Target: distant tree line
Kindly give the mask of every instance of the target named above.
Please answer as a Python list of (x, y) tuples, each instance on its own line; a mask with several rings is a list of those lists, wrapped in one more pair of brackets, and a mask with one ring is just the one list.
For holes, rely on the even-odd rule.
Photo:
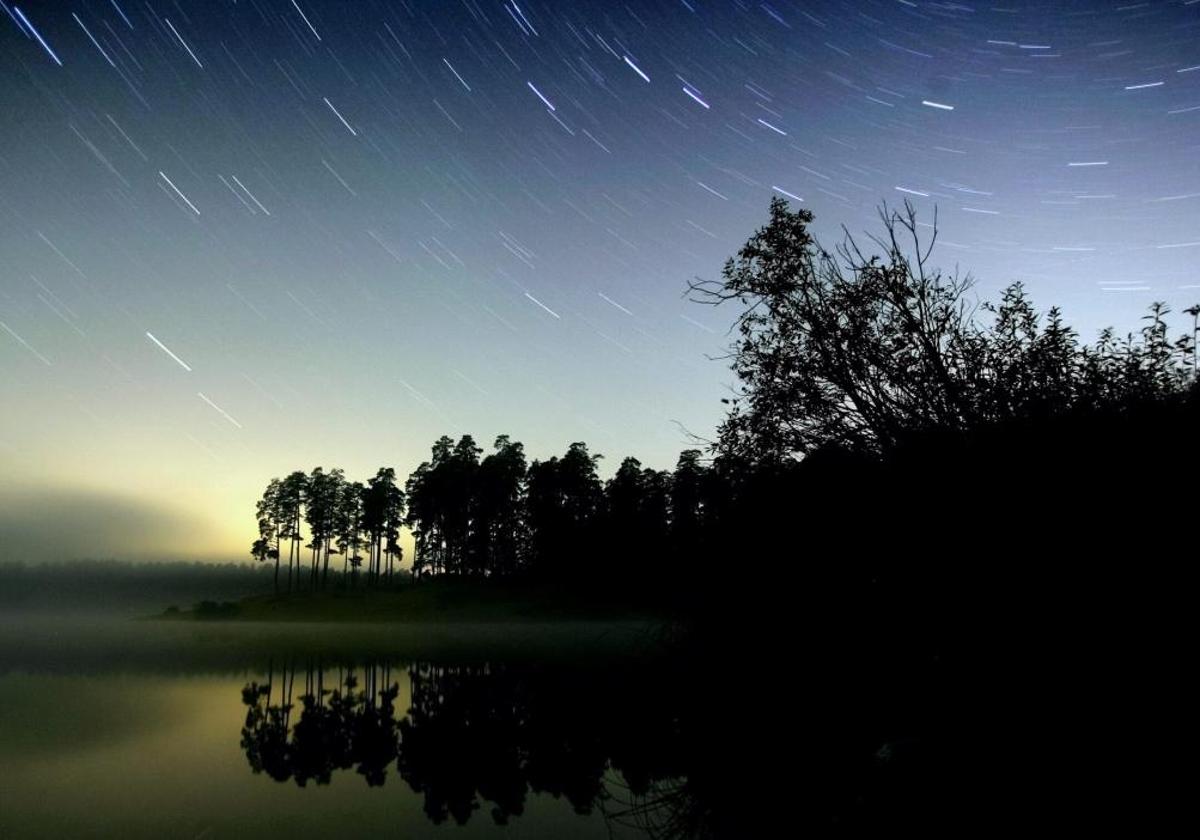
[(134, 562), (97, 558), (45, 563), (0, 562), (0, 612), (46, 612), (62, 611), (127, 613), (148, 610), (160, 611), (165, 604), (190, 604), (203, 599), (237, 599), (247, 595), (271, 592), (272, 582), (268, 570), (242, 563), (168, 562)]
[[(404, 552), (398, 543), (401, 526), (410, 529), (416, 546), (410, 573), (415, 579), (442, 576), (568, 583), (618, 579), (647, 588), (658, 586), (689, 557), (699, 552), (721, 506), (722, 486), (697, 449), (681, 452), (674, 472), (644, 468), (635, 457), (624, 458), (612, 479), (602, 483), (597, 471), (602, 456), (590, 453), (585, 442), (572, 443), (563, 456), (528, 463), (521, 443), (501, 434), (487, 456), (469, 434), (456, 441), (446, 435), (434, 442), (430, 459), (417, 467), (400, 489), (394, 468), (383, 468), (365, 483), (347, 481), (342, 469), (298, 471), (269, 483), (257, 505), (259, 536), (250, 551), (257, 560), (274, 563), (277, 590), (328, 586), (331, 557), (341, 557), (340, 579), (375, 584), (394, 580)], [(287, 558), (287, 573), (283, 579), (281, 560)]]
[(394, 468), (381, 468), (366, 484), (346, 481), (343, 470), (317, 467), (310, 472), (296, 471), (283, 478), (270, 480), (256, 508), (259, 536), (252, 545), (251, 554), (260, 561), (274, 561), (274, 581), (276, 592), (280, 587), (280, 563), (285, 547), (287, 554), (287, 590), (305, 587), (314, 588), (328, 582), (330, 557), (339, 554), (343, 560), (342, 575), (357, 573), (365, 561), (364, 575), (372, 582), (391, 577), (402, 556), (402, 551), (397, 542), (404, 512), (404, 492), (397, 486)]

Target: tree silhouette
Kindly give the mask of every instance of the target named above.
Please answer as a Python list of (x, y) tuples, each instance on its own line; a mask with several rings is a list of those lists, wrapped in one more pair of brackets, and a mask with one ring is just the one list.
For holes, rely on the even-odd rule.
[(519, 571), (524, 546), (523, 531), (523, 494), (527, 468), (522, 443), (511, 441), (508, 435), (499, 435), (494, 444), (495, 451), (485, 456), (477, 469), (472, 503), (473, 529), (473, 574), (510, 578)]
[[(692, 299), (709, 304), (737, 301), (746, 307), (736, 320), (739, 337), (729, 353), (742, 388), (718, 434), (721, 451), (755, 460), (789, 458), (826, 447), (880, 453), (931, 430), (970, 431), (988, 424), (1060, 414), (1075, 408), (1098, 408), (1180, 393), (1193, 378), (1193, 336), (1168, 342), (1164, 305), (1155, 304), (1140, 335), (1118, 342), (1106, 331), (1094, 347), (1081, 346), (1057, 309), (1050, 309), (1043, 325), (1020, 284), (1009, 287), (998, 306), (975, 307), (967, 297), (972, 278), (944, 275), (928, 263), (937, 231), (926, 241), (919, 233), (916, 211), (907, 202), (903, 212), (881, 208), (884, 236), (871, 239), (885, 254), (867, 257), (849, 233), (832, 254), (822, 249), (807, 229), (814, 216), (807, 210), (791, 211), (784, 199), (774, 198), (768, 222), (725, 264), (721, 280), (691, 283)], [(981, 308), (991, 321), (977, 317)]]
[(702, 462), (701, 450), (691, 449), (681, 453), (672, 476), (670, 505), (671, 513), (671, 541), (673, 545), (676, 568), (672, 569), (673, 575), (683, 576), (683, 563), (696, 561), (703, 545), (705, 517), (710, 513), (704, 506), (707, 469)]
[(610, 564), (617, 576), (630, 585), (647, 589), (659, 585), (671, 551), (669, 542), (671, 473), (644, 469), (636, 458), (626, 457), (605, 486), (605, 525), (607, 538), (619, 541), (619, 547), (612, 550)]
[(563, 457), (533, 462), (528, 471), (527, 496), (527, 520), (529, 531), (529, 568), (534, 575), (549, 580), (568, 580), (585, 578), (592, 571), (590, 555), (594, 550), (603, 498), (603, 489), (597, 474), (597, 464), (602, 456), (589, 454), (585, 442), (574, 442)]
[(412, 565), (413, 579), (420, 579), (423, 574), (435, 573), (441, 552), (437, 527), (438, 520), (430, 475), (431, 468), (429, 462), (423, 462), (409, 475), (405, 486), (408, 503), (405, 523), (413, 535), (415, 549)]
[(440, 491), (440, 504), (443, 536), (445, 544), (445, 570), (452, 574), (465, 575), (474, 571), (475, 565), (471, 550), (475, 542), (472, 537), (476, 524), (473, 520), (475, 486), (481, 450), (470, 435), (464, 435), (449, 453), (449, 457), (435, 466), (436, 484)]
[(453, 440), (447, 436), (442, 436), (432, 445), (431, 460), (420, 464), (405, 483), (409, 502), (407, 524), (413, 533), (416, 547), (416, 555), (413, 566), (415, 575), (443, 573), (450, 565), (448, 559), (452, 538), (448, 533), (453, 515), (447, 511), (447, 501), (450, 495), (450, 465), (453, 452)]
[(301, 529), (301, 516), (307, 500), (308, 486), (308, 477), (303, 471), (294, 471), (282, 480), (279, 490), (278, 503), (283, 526), (280, 536), (289, 542), (288, 591), (292, 590), (293, 561), (296, 567), (296, 581), (299, 586), (300, 545), (303, 540)]
[(620, 543), (611, 553), (617, 574), (627, 581), (635, 574), (644, 549), (637, 527), (640, 522), (644, 500), (641, 462), (632, 457), (625, 457), (605, 487), (606, 517), (606, 532), (609, 538)]
[(391, 575), (393, 560), (397, 554), (399, 546), (397, 542), (405, 508), (405, 493), (396, 484), (395, 470), (389, 467), (379, 469), (374, 477), (368, 480), (363, 502), (363, 526), (369, 536), (368, 574), (377, 583), (384, 574)]
[(283, 541), (289, 542), (288, 592), (292, 590), (292, 565), (294, 561), (297, 588), (302, 584), (299, 546), (304, 540), (301, 523), (307, 524), (309, 540), (306, 546), (310, 551), (307, 579), (310, 588), (328, 585), (330, 557), (343, 555), (343, 578), (357, 572), (363, 561), (360, 551), (367, 547), (369, 565), (368, 572), (372, 583), (390, 574), (402, 553), (398, 541), (404, 513), (404, 493), (396, 486), (394, 469), (382, 467), (366, 486), (359, 482), (348, 482), (342, 469), (316, 467), (308, 474), (297, 470), (282, 480), (272, 478), (256, 506), (260, 535), (251, 548), (251, 554), (260, 561), (273, 558), (276, 562), (275, 591), (279, 591), (278, 579), (280, 548)]
[(305, 513), (311, 539), (311, 552), (310, 585), (315, 587), (320, 580), (326, 580), (328, 575), (328, 560), (332, 541), (334, 537), (339, 498), (342, 494), (342, 487), (345, 483), (343, 471), (336, 468), (327, 473), (320, 467), (315, 467), (309, 475), (307, 501)]
[(515, 573), (520, 563), (523, 483), (526, 471), (523, 447), (503, 435), (496, 440), (495, 451), (480, 461), (481, 450), (470, 435), (464, 435), (455, 445), (449, 437), (442, 436), (433, 446), (431, 460), (423, 463), (411, 474), (406, 486), (409, 500), (407, 524), (413, 533), (417, 551), (413, 569), (416, 574), (443, 574), (480, 577)]
[(338, 551), (343, 555), (343, 576), (356, 571), (361, 564), (359, 552), (363, 545), (362, 535), (364, 527), (363, 521), (365, 486), (360, 482), (343, 482), (339, 485), (339, 495), (336, 501), (333, 525)]
[(279, 584), (280, 537), (284, 521), (284, 516), (280, 506), (281, 482), (272, 478), (256, 506), (258, 524), (259, 538), (252, 544), (251, 553), (256, 560), (263, 562), (274, 558), (275, 564), (273, 580), (274, 590), (278, 594)]

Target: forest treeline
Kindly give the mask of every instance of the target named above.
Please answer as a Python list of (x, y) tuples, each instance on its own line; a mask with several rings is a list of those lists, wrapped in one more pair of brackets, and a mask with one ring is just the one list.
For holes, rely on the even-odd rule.
[[(469, 434), (456, 441), (445, 435), (433, 444), (431, 456), (399, 485), (394, 468), (382, 468), (366, 482), (349, 481), (341, 469), (298, 471), (270, 482), (258, 504), (259, 536), (251, 551), (258, 560), (275, 563), (277, 586), (287, 589), (329, 585), (331, 556), (334, 581), (377, 583), (394, 580), (404, 553), (398, 542), (401, 527), (410, 529), (416, 545), (410, 568), (414, 579), (443, 576), (567, 583), (620, 579), (623, 584), (649, 589), (662, 585), (684, 559), (697, 553), (722, 506), (721, 485), (696, 448), (682, 452), (674, 472), (645, 468), (635, 457), (624, 458), (613, 477), (604, 483), (597, 474), (601, 455), (590, 453), (585, 442), (573, 442), (562, 456), (528, 462), (522, 443), (501, 434), (487, 455)], [(287, 560), (287, 573), (280, 573), (282, 558)]]
[[(259, 503), (255, 558), (276, 563), (276, 588), (328, 584), (331, 556), (342, 558), (333, 578), (392, 580), (402, 558), (399, 530), (410, 528), (417, 548), (410, 565), (415, 578), (446, 575), (564, 582), (719, 601), (731, 584), (769, 582), (763, 593), (824, 599), (840, 592), (864, 604), (897, 603), (897, 598), (982, 587), (995, 559), (1010, 565), (1056, 552), (1056, 574), (1093, 546), (1111, 552), (1134, 550), (1144, 534), (1183, 540), (1189, 509), (1194, 515), (1200, 415), (1196, 344), (1200, 305), (1186, 309), (1186, 329), (1173, 337), (1166, 305), (1152, 304), (1140, 330), (1119, 337), (1111, 328), (1085, 343), (1056, 307), (1040, 313), (1021, 284), (1010, 285), (995, 304), (976, 299), (971, 278), (944, 274), (929, 263), (937, 230), (925, 241), (913, 207), (880, 210), (883, 234), (870, 240), (879, 254), (870, 255), (849, 234), (831, 253), (808, 231), (813, 215), (775, 198), (768, 222), (726, 263), (720, 279), (690, 284), (693, 302), (734, 307), (736, 316), (728, 358), (738, 382), (716, 436), (682, 452), (673, 471), (655, 470), (627, 457), (607, 482), (597, 476), (599, 456), (577, 441), (562, 456), (528, 462), (522, 443), (501, 435), (486, 456), (471, 436), (442, 437), (403, 485), (391, 467), (360, 483), (322, 467), (271, 481)], [(288, 558), (286, 582), (278, 574), (281, 557)]]

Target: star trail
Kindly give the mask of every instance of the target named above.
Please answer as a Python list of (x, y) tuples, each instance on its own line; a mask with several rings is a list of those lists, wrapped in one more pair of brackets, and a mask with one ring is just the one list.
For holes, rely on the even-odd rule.
[(711, 276), (764, 220), (773, 194), (813, 210), (821, 242), (878, 230), (876, 206), (911, 201), (939, 231), (934, 262), (975, 275), (982, 298), (1019, 279), (1042, 307), (1058, 303), (1086, 339), (1108, 324), (1130, 331), (1153, 299), (1179, 310), (1200, 298), (1200, 2), (971, 4), (870, 0), (859, 2), (563, 2), (246, 0), (0, 3), (0, 456), (10, 488), (30, 482), (148, 495), (201, 511), (212, 525), (212, 556), (239, 558), (261, 479), (306, 464), (336, 464), (361, 475), (386, 462), (407, 473), (439, 435), (512, 433), (538, 458), (585, 439), (611, 469), (627, 453), (660, 468), (718, 422), (731, 375), (720, 360), (733, 314), (687, 302), (688, 280)]

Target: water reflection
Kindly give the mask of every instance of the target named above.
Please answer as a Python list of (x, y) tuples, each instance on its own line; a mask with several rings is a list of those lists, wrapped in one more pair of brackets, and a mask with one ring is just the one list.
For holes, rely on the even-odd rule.
[[(382, 785), (388, 765), (396, 758), (397, 736), (394, 702), (400, 686), (389, 683), (389, 669), (370, 668), (365, 671), (366, 687), (358, 690), (358, 677), (352, 672), (341, 677), (335, 689), (324, 688), (325, 671), (310, 667), (305, 670), (303, 692), (298, 698), (301, 708), (293, 725), (292, 717), (296, 670), (283, 669), (276, 687), (272, 668), (265, 684), (249, 683), (242, 689), (242, 702), (248, 707), (241, 743), (254, 773), (265, 773), (277, 781), (293, 780), (302, 788), (310, 781), (328, 785), (334, 770), (354, 768), (372, 786)], [(381, 679), (387, 688), (375, 688)]]
[[(433, 656), (413, 664), (360, 652), (357, 667), (340, 666), (356, 653), (291, 653), (246, 671), (240, 665), (217, 672), (72, 674), (0, 672), (0, 836), (78, 836), (84, 824), (107, 837), (326, 837), (339, 833), (423, 836), (460, 824), (464, 839), (514, 831), (552, 837), (760, 837), (814, 833), (871, 834), (942, 825), (967, 830), (991, 810), (978, 803), (1027, 768), (1021, 752), (994, 736), (1001, 719), (980, 716), (970, 694), (947, 689), (934, 664), (889, 669), (860, 656), (839, 667), (812, 654), (785, 657), (708, 644), (652, 654), (603, 658), (577, 649), (572, 660), (556, 657), (466, 664), (467, 657)], [(66, 790), (70, 795), (46, 797), (45, 790)]]
[[(467, 824), (482, 809), (497, 826), (523, 815), (529, 794), (547, 794), (567, 800), (577, 814), (600, 813), (615, 824), (636, 826), (656, 836), (693, 836), (704, 833), (696, 823), (682, 759), (680, 717), (671, 692), (644, 670), (615, 671), (486, 664), (415, 664), (400, 669), (383, 663), (348, 669), (308, 664), (269, 668), (264, 682), (251, 681), (241, 691), (246, 714), (240, 741), (252, 771), (301, 786), (329, 784), (335, 772), (355, 772), (371, 787), (386, 785), (392, 772), (423, 799), (424, 814), (433, 823)], [(397, 700), (407, 695), (407, 711)]]

